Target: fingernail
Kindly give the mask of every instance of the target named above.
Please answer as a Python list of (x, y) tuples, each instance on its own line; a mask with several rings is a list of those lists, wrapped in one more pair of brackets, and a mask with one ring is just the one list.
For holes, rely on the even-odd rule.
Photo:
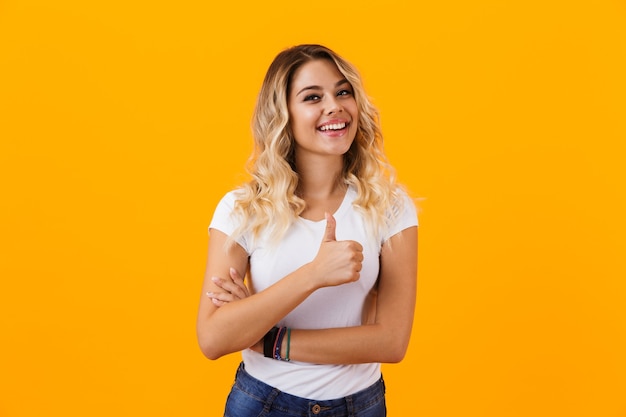
[(206, 295), (209, 297), (213, 297), (214, 293), (210, 292), (206, 292)]
[(220, 281), (221, 280), (217, 277), (212, 277), (211, 280), (216, 283)]
[(232, 267), (230, 267), (230, 274), (235, 274), (238, 272)]

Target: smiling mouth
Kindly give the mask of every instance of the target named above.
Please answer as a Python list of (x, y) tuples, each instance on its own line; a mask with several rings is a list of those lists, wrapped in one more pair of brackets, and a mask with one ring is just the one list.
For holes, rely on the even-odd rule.
[(344, 122), (340, 123), (336, 123), (332, 124), (324, 125), (318, 128), (318, 130), (323, 131), (336, 131), (345, 129), (348, 125), (348, 123)]

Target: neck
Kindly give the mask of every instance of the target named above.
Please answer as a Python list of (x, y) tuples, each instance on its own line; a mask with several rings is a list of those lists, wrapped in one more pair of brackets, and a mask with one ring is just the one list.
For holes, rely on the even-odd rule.
[(307, 197), (320, 198), (327, 198), (345, 190), (346, 186), (341, 179), (341, 175), (343, 167), (343, 158), (329, 158), (325, 157), (314, 161), (307, 161), (307, 163), (297, 163), (299, 178), (298, 192), (303, 199)]

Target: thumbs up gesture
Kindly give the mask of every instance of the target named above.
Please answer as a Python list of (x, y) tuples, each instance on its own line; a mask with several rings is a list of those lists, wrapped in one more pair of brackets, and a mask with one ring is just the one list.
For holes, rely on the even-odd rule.
[(335, 233), (336, 227), (336, 222), (333, 216), (329, 213), (325, 213), (326, 223), (327, 221), (325, 232), (318, 253), (310, 265), (313, 267), (314, 276), (318, 283), (319, 287), (334, 286), (356, 281), (359, 279), (362, 266), (363, 256), (363, 248), (360, 243), (351, 240), (337, 241)]

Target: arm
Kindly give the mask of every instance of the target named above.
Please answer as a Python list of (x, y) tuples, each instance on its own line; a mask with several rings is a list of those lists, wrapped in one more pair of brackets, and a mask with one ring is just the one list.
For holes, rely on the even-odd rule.
[[(380, 258), (380, 275), (374, 323), (355, 327), (315, 330), (293, 330), (291, 335), (290, 358), (295, 360), (314, 363), (345, 364), (374, 362), (393, 363), (401, 361), (406, 353), (412, 328), (416, 298), (417, 280), (417, 227), (411, 227), (393, 236), (383, 247)], [(285, 349), (285, 342), (283, 342), (283, 354)]]
[(232, 301), (220, 307), (206, 293), (222, 291), (218, 284), (229, 280), (224, 278), (234, 275), (230, 272), (231, 266), (236, 271), (236, 275), (242, 276), (248, 265), (248, 256), (244, 249), (237, 244), (225, 246), (227, 236), (222, 232), (212, 229), (209, 244), (207, 264), (197, 322), (197, 332), (199, 344), (203, 353), (209, 358), (214, 359), (249, 347), (261, 339), (266, 332), (318, 288), (352, 282), (358, 279), (363, 257), (361, 244), (353, 241), (336, 241), (334, 237), (335, 221), (329, 214), (327, 220), (327, 231), (314, 260), (298, 269), (263, 291), (245, 298)]
[[(412, 327), (415, 305), (417, 281), (417, 227), (410, 227), (395, 235), (383, 245), (380, 257), (380, 267), (379, 284), (375, 300), (376, 304), (374, 312), (366, 310), (364, 325), (346, 328), (339, 328), (316, 330), (292, 330), (290, 348), (290, 359), (311, 363), (342, 364), (378, 362), (394, 363), (402, 360), (407, 349)], [(227, 292), (219, 295), (220, 299), (228, 302), (236, 298), (231, 294), (236, 286), (232, 281), (228, 286), (221, 287)], [(262, 353), (262, 343), (252, 347), (257, 352)], [(283, 339), (282, 356), (286, 354), (286, 343)]]

